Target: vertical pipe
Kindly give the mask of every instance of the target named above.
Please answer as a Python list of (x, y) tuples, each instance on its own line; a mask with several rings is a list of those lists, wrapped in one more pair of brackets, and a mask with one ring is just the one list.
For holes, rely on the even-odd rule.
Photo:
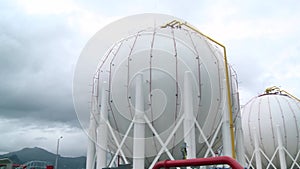
[(135, 88), (136, 86), (135, 95), (135, 108), (134, 127), (134, 131), (133, 150), (133, 169), (144, 169), (145, 157), (145, 129), (144, 110), (144, 105), (143, 86), (143, 75), (139, 73), (136, 77)]
[(285, 154), (283, 147), (284, 147), (283, 145), (281, 132), (280, 131), (280, 127), (278, 124), (276, 127), (277, 131), (276, 129), (277, 133), (277, 139), (279, 151), (279, 155), (280, 165), (281, 169), (285, 169), (287, 168)]
[(258, 137), (257, 135), (256, 128), (253, 128), (253, 137), (255, 149), (254, 152), (255, 153), (256, 167), (258, 169), (262, 169), (262, 164), (260, 152)]
[(229, 122), (230, 134), (231, 150), (231, 154), (232, 158), (236, 158), (234, 142), (235, 138), (234, 137), (234, 132), (233, 115), (232, 107), (231, 96), (230, 85), (229, 72), (229, 68), (227, 59), (226, 50), (225, 46), (221, 46), (223, 47), (224, 56), (225, 68), (226, 81), (227, 93), (228, 107)]
[(58, 163), (59, 153), (58, 155), (59, 147), (60, 139), (64, 138), (62, 136), (57, 139), (57, 144), (56, 155), (55, 168), (56, 169), (58, 169)]
[(184, 75), (184, 82), (183, 99), (184, 117), (185, 115), (184, 122), (184, 141), (186, 144), (187, 155), (186, 157), (187, 159), (196, 158), (196, 153), (195, 134), (195, 127), (193, 118), (196, 118), (194, 117), (193, 108), (192, 81), (192, 74), (190, 71), (186, 71)]
[(231, 151), (232, 155), (231, 153), (232, 158), (236, 158), (234, 142), (235, 142), (234, 131), (233, 121), (232, 112), (231, 93), (230, 89), (229, 68), (227, 59), (227, 55), (225, 46), (217, 41), (199, 31), (199, 30), (190, 25), (186, 23), (182, 23), (177, 21), (180, 25), (184, 25), (193, 30), (201, 35), (205, 37), (211, 41), (217, 44), (223, 48), (224, 60), (225, 69), (226, 85), (227, 93), (228, 105), (227, 107), (229, 116), (229, 120), (230, 126), (229, 124), (230, 129), (230, 133)]
[(234, 142), (235, 142), (234, 131), (233, 121), (232, 112), (233, 112), (232, 109), (231, 97), (229, 77), (229, 70), (227, 59), (226, 49), (225, 46), (220, 43), (219, 42), (204, 34), (197, 29), (190, 25), (185, 22), (181, 22), (176, 20), (171, 21), (173, 22), (168, 23), (165, 25), (161, 26), (161, 28), (164, 28), (168, 26), (172, 26), (171, 27), (177, 24), (180, 26), (184, 25), (185, 26), (196, 32), (205, 37), (209, 40), (215, 43), (223, 48), (224, 57), (225, 71), (226, 82), (227, 92), (228, 105), (227, 107), (229, 116), (229, 120), (230, 126), (229, 124), (230, 130), (230, 135), (231, 149), (232, 155), (231, 153), (232, 158), (236, 158)]
[(101, 105), (100, 114), (99, 125), (97, 128), (97, 147), (96, 152), (97, 150), (97, 165), (96, 169), (101, 169), (105, 167), (106, 167), (107, 157), (107, 147), (108, 127), (106, 123), (107, 123), (108, 119), (107, 104), (106, 106), (107, 101), (107, 97), (105, 88), (106, 86), (106, 82), (104, 82), (102, 86), (101, 95)]

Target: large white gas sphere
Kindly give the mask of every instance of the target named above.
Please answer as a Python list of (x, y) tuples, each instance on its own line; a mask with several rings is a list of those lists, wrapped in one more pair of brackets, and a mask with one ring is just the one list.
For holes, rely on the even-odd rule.
[[(300, 146), (300, 141), (299, 137), (300, 133), (300, 103), (296, 100), (284, 94), (271, 94), (265, 94), (254, 98), (244, 106), (242, 113), (242, 123), (244, 135), (245, 147), (246, 153), (248, 157), (252, 156), (254, 152), (254, 133), (256, 130), (257, 140), (258, 140), (260, 149), (271, 159), (275, 151), (278, 146), (277, 135), (276, 131), (279, 125), (283, 145), (290, 154), (295, 158), (299, 150)], [(278, 151), (275, 158), (272, 162), (275, 166), (280, 168), (279, 158)], [(292, 162), (289, 156), (286, 153), (287, 168), (290, 168)], [(267, 167), (267, 160), (261, 154), (262, 158), (263, 166)]]
[[(193, 79), (190, 87), (193, 91), (192, 96), (194, 117), (209, 141), (221, 122), (222, 113), (226, 108), (226, 97), (225, 72), (223, 48), (219, 46), (193, 30), (186, 27), (167, 26), (162, 29), (162, 26), (174, 20), (186, 22), (172, 16), (157, 14), (142, 14), (121, 19), (104, 28), (92, 38), (83, 51), (77, 64), (74, 81), (75, 105), (78, 116), (82, 123), (88, 119), (83, 100), (91, 97), (84, 85), (94, 77), (93, 97), (102, 98), (101, 90), (104, 86), (107, 96), (107, 103), (101, 103), (99, 98), (99, 106), (106, 104), (108, 108), (108, 119), (120, 144), (133, 119), (135, 111), (135, 81), (137, 74), (143, 74), (143, 90), (145, 114), (165, 144), (170, 134), (172, 138), (168, 140), (167, 147), (175, 158), (182, 159), (181, 147), (183, 143), (184, 136), (182, 124), (173, 134), (172, 132), (183, 116), (183, 82), (185, 72), (191, 72)], [(146, 163), (151, 163), (151, 157), (156, 156), (162, 147), (160, 143), (146, 124), (145, 139), (146, 145), (145, 149)], [(197, 154), (198, 158), (206, 152), (204, 140), (197, 129), (196, 134)], [(124, 140), (124, 152), (127, 157), (132, 157), (133, 133), (131, 129), (129, 137)], [(111, 134), (108, 138), (110, 152), (115, 152), (117, 148), (114, 138)], [(233, 103), (237, 109), (237, 93), (232, 93)], [(235, 80), (231, 80), (231, 88), (236, 92)], [(165, 153), (160, 159), (166, 158)]]
[[(125, 135), (129, 125), (133, 119), (135, 111), (135, 78), (138, 73), (143, 74), (144, 101), (145, 113), (160, 136), (165, 142), (183, 115), (183, 86), (184, 72), (191, 71), (195, 82), (190, 87), (194, 89), (192, 97), (193, 102), (194, 116), (202, 127), (207, 137), (213, 134), (221, 119), (221, 105), (223, 82), (224, 75), (218, 71), (223, 68), (223, 56), (216, 52), (214, 48), (205, 38), (194, 32), (186, 29), (172, 28), (162, 28), (158, 27), (143, 30), (121, 39), (112, 46), (102, 58), (98, 68), (99, 74), (99, 80), (108, 82), (109, 100), (108, 102), (110, 123), (119, 135)], [(161, 147), (159, 143), (150, 129), (146, 126), (146, 158), (157, 155)], [(173, 150), (183, 139), (183, 129), (180, 128), (174, 135), (168, 146), (179, 159), (182, 155), (180, 150)], [(129, 135), (132, 137), (127, 139), (125, 143), (129, 149), (124, 151), (129, 157), (131, 153), (132, 141), (133, 135)]]

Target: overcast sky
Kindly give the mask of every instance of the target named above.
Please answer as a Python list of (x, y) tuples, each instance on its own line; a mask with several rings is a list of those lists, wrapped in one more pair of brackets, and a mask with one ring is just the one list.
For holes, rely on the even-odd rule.
[(15, 151), (25, 147), (42, 147), (52, 152), (56, 152), (56, 140), (61, 136), (65, 137), (61, 140), (60, 153), (65, 156), (74, 156), (85, 155), (87, 139), (77, 120), (72, 101), (72, 79), (77, 59), (84, 46), (93, 35), (104, 26), (118, 19), (129, 15), (147, 12), (169, 14), (187, 21), (204, 33), (223, 43), (226, 47), (229, 61), (238, 73), (241, 104), (245, 104), (250, 98), (263, 92), (266, 87), (276, 85), (300, 97), (300, 91), (296, 89), (299, 85), (300, 71), (300, 1), (296, 0), (279, 1), (269, 0), (246, 0), (242, 1), (232, 0), (203, 1), (195, 0), (176, 1), (172, 0), (156, 0), (108, 1), (51, 0), (47, 1), (37, 0), (1, 0), (0, 5), (0, 139), (0, 153)]

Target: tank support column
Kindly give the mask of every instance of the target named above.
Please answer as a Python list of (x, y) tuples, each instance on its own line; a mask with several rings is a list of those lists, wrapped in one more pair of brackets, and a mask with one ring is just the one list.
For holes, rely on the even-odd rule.
[[(236, 148), (237, 160), (241, 165), (245, 167), (246, 166), (245, 157), (244, 139), (244, 137), (241, 121), (241, 113), (240, 111), (236, 112), (238, 113), (238, 118), (236, 120)], [(240, 105), (239, 103), (238, 105)]]
[(143, 86), (143, 75), (139, 73), (136, 77), (136, 81), (135, 82), (136, 86), (135, 95), (136, 100), (135, 101), (135, 108), (134, 127), (134, 131), (133, 150), (133, 169), (144, 169), (145, 153), (145, 129), (144, 110), (144, 105)]
[(107, 167), (106, 165), (107, 159), (106, 157), (107, 153), (107, 141), (108, 131), (108, 127), (106, 123), (108, 122), (108, 118), (107, 105), (106, 106), (107, 101), (107, 97), (105, 87), (106, 87), (106, 83), (104, 82), (102, 86), (101, 97), (101, 104), (99, 125), (97, 129), (97, 143), (98, 143), (96, 151), (97, 151), (97, 165), (96, 169), (101, 169)]
[(259, 144), (257, 135), (256, 128), (253, 128), (253, 135), (255, 150), (254, 149), (256, 164), (256, 168), (258, 169), (262, 169), (262, 164), (260, 152)]
[[(231, 142), (230, 125), (229, 117), (228, 104), (228, 100), (226, 99), (224, 99), (224, 104), (222, 120), (222, 132), (223, 150), (223, 154), (224, 156), (228, 156), (232, 157), (232, 147)], [(223, 82), (226, 87), (226, 80), (225, 78)], [(224, 98), (226, 98), (225, 96)]]
[(96, 134), (97, 126), (97, 121), (99, 116), (98, 105), (98, 87), (97, 87), (99, 82), (97, 76), (98, 78), (98, 74), (94, 77), (93, 81), (92, 100), (91, 105), (90, 124), (88, 132), (89, 139), (88, 142), (87, 154), (86, 165), (86, 169), (94, 169), (95, 167), (96, 150), (97, 132)]
[(287, 168), (285, 155), (284, 148), (282, 140), (282, 136), (280, 130), (280, 126), (278, 125), (276, 126), (277, 132), (277, 139), (279, 151), (279, 155), (280, 165), (281, 169), (285, 169)]
[(183, 100), (183, 105), (185, 118), (184, 119), (184, 141), (186, 144), (186, 148), (187, 152), (186, 157), (187, 159), (196, 158), (196, 153), (195, 134), (195, 129), (193, 107), (193, 102), (192, 87), (193, 89), (192, 82), (192, 73), (188, 71), (186, 71), (184, 77), (184, 81)]
[(86, 165), (86, 169), (92, 169), (94, 168), (95, 160), (95, 149), (96, 133), (96, 129), (95, 131), (96, 125), (96, 120), (95, 122), (93, 111), (90, 116), (90, 124), (88, 132), (88, 137), (89, 135), (88, 142), (87, 154)]

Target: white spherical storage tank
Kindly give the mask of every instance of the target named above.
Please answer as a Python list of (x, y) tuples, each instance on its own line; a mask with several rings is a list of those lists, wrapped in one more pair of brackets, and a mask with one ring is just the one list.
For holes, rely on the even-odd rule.
[[(143, 75), (143, 94), (145, 102), (144, 105), (145, 113), (161, 137), (165, 141), (183, 114), (183, 91), (184, 75), (186, 71), (190, 71), (193, 78), (193, 93), (191, 97), (195, 117), (204, 129), (206, 136), (212, 135), (212, 134), (220, 122), (221, 116), (220, 112), (222, 95), (221, 83), (223, 78), (219, 71), (222, 66), (217, 64), (223, 56), (215, 56), (207, 42), (201, 37), (194, 33), (187, 30), (167, 28), (154, 30), (151, 28), (128, 37), (113, 46), (113, 50), (118, 51), (109, 53), (99, 70), (99, 80), (108, 82), (109, 94), (110, 100), (107, 102), (111, 109), (109, 113), (109, 118), (114, 129), (119, 133), (125, 135), (128, 127), (133, 119), (136, 107), (135, 86), (135, 79), (139, 73)], [(148, 128), (145, 137), (147, 142), (146, 153), (147, 157), (155, 156), (158, 152), (160, 148), (159, 143), (153, 137), (153, 133)], [(183, 132), (177, 132), (175, 137), (171, 141), (170, 148), (174, 148), (183, 138)], [(133, 136), (132, 133), (125, 144), (132, 147), (130, 140)], [(201, 57), (197, 55), (197, 51), (201, 52)], [(197, 47), (193, 48), (192, 43), (195, 43)], [(130, 147), (127, 151), (130, 157)], [(177, 152), (181, 155), (181, 151)]]
[[(203, 157), (214, 153), (221, 145), (221, 137), (220, 131), (223, 113), (228, 113), (228, 91), (232, 106), (234, 118), (239, 109), (237, 86), (233, 70), (227, 70), (229, 75), (226, 77), (224, 54), (225, 48), (187, 24), (186, 22), (172, 16), (157, 14), (140, 14), (121, 19), (105, 27), (90, 40), (80, 56), (76, 68), (74, 80), (74, 99), (76, 111), (83, 127), (87, 129), (86, 124), (90, 125), (88, 135), (93, 142), (87, 152), (92, 156), (91, 160), (101, 156), (106, 158), (106, 153), (111, 154), (111, 161), (118, 159), (124, 163), (133, 163), (138, 168), (151, 167), (157, 160), (168, 159), (177, 159)], [(90, 118), (87, 118), (87, 110), (84, 100), (88, 99), (87, 93), (91, 98)], [(112, 166), (112, 162), (99, 159), (97, 168)], [(88, 94), (88, 88), (84, 86), (85, 82), (92, 80), (92, 91)], [(93, 168), (92, 162), (88, 162), (88, 169)], [(86, 123), (88, 119), (90, 123)], [(129, 162), (124, 157), (125, 155)]]
[[(259, 168), (261, 165), (264, 169), (268, 166), (280, 168), (286, 167), (291, 168), (297, 167), (297, 156), (299, 152), (300, 146), (300, 105), (299, 101), (288, 95), (280, 92), (273, 93), (267, 93), (254, 98), (245, 105), (242, 111), (242, 126), (244, 134), (245, 149), (249, 160), (253, 157), (252, 165), (257, 166), (254, 168)], [(295, 158), (296, 162), (292, 163)]]

